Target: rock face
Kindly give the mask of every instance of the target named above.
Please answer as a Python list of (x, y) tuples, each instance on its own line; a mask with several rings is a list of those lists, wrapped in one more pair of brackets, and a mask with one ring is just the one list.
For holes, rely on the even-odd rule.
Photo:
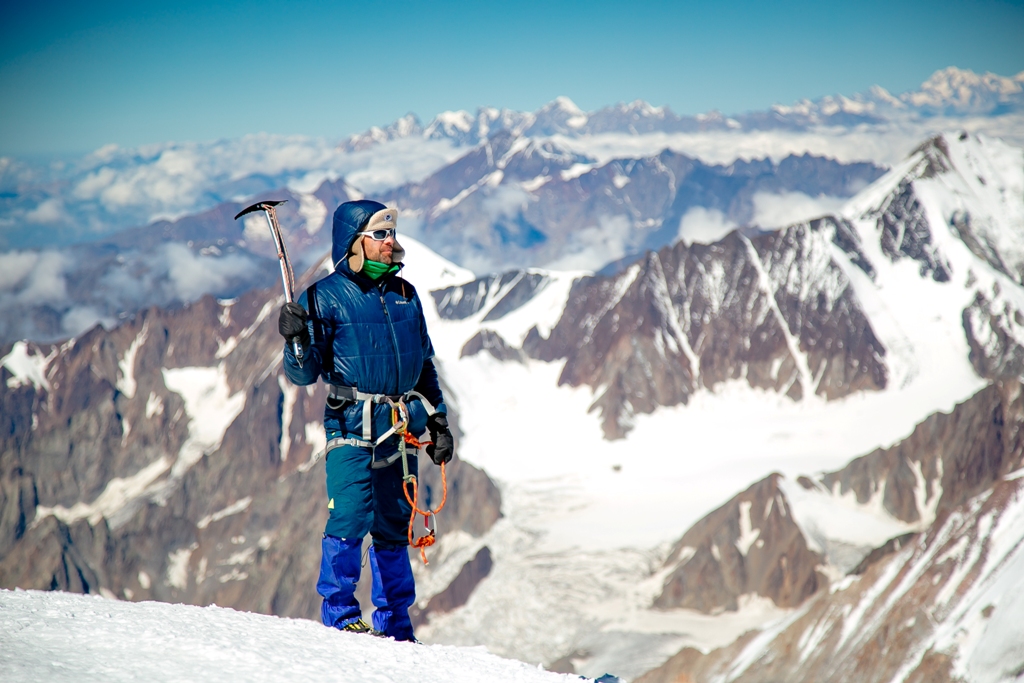
[(659, 609), (688, 608), (708, 613), (738, 609), (738, 597), (752, 593), (770, 598), (780, 607), (796, 607), (812, 595), (826, 582), (816, 574), (822, 559), (819, 554), (810, 550), (788, 507), (784, 492), (778, 486), (778, 474), (757, 483), (693, 526), (673, 547), (666, 564), (675, 565), (653, 605)]
[[(904, 164), (854, 199), (842, 215), (826, 216), (771, 232), (735, 231), (711, 245), (677, 243), (649, 253), (611, 275), (582, 277), (571, 288), (558, 323), (550, 331), (539, 329), (524, 337), (522, 351), (543, 361), (565, 360), (559, 383), (595, 389), (593, 409), (599, 411), (607, 438), (621, 438), (631, 429), (637, 415), (689, 401), (693, 393), (736, 380), (799, 400), (816, 395), (831, 401), (858, 392), (886, 389), (896, 367), (902, 383), (915, 364), (911, 328), (895, 333), (887, 298), (908, 297), (906, 267), (911, 264), (933, 296), (953, 300), (950, 294), (974, 300), (952, 310), (962, 325), (947, 332), (965, 338), (975, 370), (982, 377), (997, 379), (1019, 376), (1024, 358), (1024, 290), (1013, 279), (1024, 258), (1013, 240), (995, 236), (1024, 230), (1024, 204), (1019, 199), (1007, 202), (1005, 214), (994, 214), (988, 196), (991, 186), (1024, 187), (1024, 157), (1016, 151), (982, 139), (938, 137), (921, 146)], [(445, 315), (459, 320), (498, 302), (503, 312), (520, 306), (545, 284), (542, 272), (512, 271), (434, 294)], [(466, 353), (494, 347), (496, 358), (516, 359), (515, 340), (475, 340)], [(984, 244), (957, 224), (970, 214), (986, 227)], [(973, 170), (983, 167), (989, 179), (983, 184)]]
[[(325, 392), (322, 384), (297, 388), (286, 381), (281, 371), (281, 341), (276, 330), (276, 312), (282, 302), (267, 291), (254, 291), (228, 303), (208, 297), (174, 312), (152, 308), (108, 332), (99, 327), (58, 347), (19, 343), (5, 352), (0, 378), (0, 414), (5, 425), (0, 436), (0, 586), (102, 593), (124, 598), (221, 605), (286, 616), (316, 617), (320, 605), (314, 586), (319, 569), (320, 537), (327, 516), (323, 467), (310, 459), (324, 444), (321, 421)], [(480, 536), (500, 517), (500, 494), (484, 472), (456, 460), (449, 469), (449, 500), (441, 519), (446, 528)], [(422, 468), (422, 482), (428, 503), (441, 497), (438, 470), (428, 462)]]
[(489, 547), (483, 546), (470, 561), (463, 565), (459, 572), (446, 589), (432, 596), (422, 610), (414, 606), (409, 612), (415, 627), (429, 620), (431, 614), (449, 612), (465, 604), (478, 584), (489, 575), (493, 565), (493, 560)]
[[(1012, 678), (1020, 672), (1019, 596), (1024, 584), (1024, 469), (1024, 394), (1019, 380), (993, 384), (948, 414), (930, 416), (904, 442), (857, 459), (840, 471), (801, 483), (808, 488), (819, 487), (840, 499), (852, 493), (858, 503), (917, 526), (918, 532), (903, 534), (883, 544), (828, 591), (818, 591), (785, 618), (758, 634), (750, 633), (729, 646), (703, 655), (690, 647), (638, 680), (650, 683), (677, 681), (810, 681), (831, 680), (882, 681), (934, 681), (975, 680), (981, 671), (1000, 672)], [(771, 491), (772, 477), (751, 488), (691, 529), (678, 544), (674, 559), (685, 542), (700, 543), (712, 535), (724, 545), (734, 538), (751, 538), (736, 529), (746, 501), (761, 491)], [(714, 596), (722, 594), (715, 582), (700, 584), (701, 573), (690, 571), (692, 586)], [(678, 591), (685, 564), (671, 576), (659, 601)], [(773, 525), (762, 519), (761, 539)], [(765, 551), (775, 544), (765, 539)]]
[(842, 269), (836, 262), (832, 247), (847, 248), (847, 226), (833, 219), (823, 219), (752, 238), (734, 232), (715, 245), (677, 245), (657, 251), (615, 277), (582, 279), (572, 290), (564, 315), (547, 339), (532, 335), (524, 346), (532, 356), (545, 360), (567, 359), (559, 382), (605, 388), (593, 405), (601, 411), (605, 433), (611, 438), (624, 436), (635, 414), (652, 412), (657, 406), (685, 403), (696, 390), (743, 378), (752, 386), (777, 391), (797, 400), (812, 393), (832, 399), (857, 391), (883, 389), (887, 384), (886, 351), (874, 333)]

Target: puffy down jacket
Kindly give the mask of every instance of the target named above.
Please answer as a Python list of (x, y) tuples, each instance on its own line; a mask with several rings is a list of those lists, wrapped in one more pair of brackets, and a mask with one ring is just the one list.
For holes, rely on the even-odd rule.
[[(396, 274), (388, 274), (375, 281), (350, 269), (346, 257), (358, 233), (374, 213), (387, 207), (377, 202), (363, 200), (343, 203), (334, 214), (332, 255), (335, 269), (332, 274), (318, 281), (299, 297), (298, 302), (309, 314), (310, 346), (304, 349), (303, 367), (299, 367), (290, 344), (284, 344), (284, 366), (287, 377), (296, 385), (314, 384), (318, 377), (330, 384), (355, 388), (364, 393), (398, 395), (416, 389), (441, 412), (446, 411), (432, 359), (434, 353), (424, 319), (421, 302), (413, 286)], [(326, 428), (353, 435), (362, 434), (362, 405), (349, 402), (338, 407), (326, 406), (324, 420)], [(390, 427), (390, 406), (375, 404), (373, 412), (373, 439)], [(410, 404), (410, 432), (422, 433), (426, 420), (426, 411), (418, 401)]]

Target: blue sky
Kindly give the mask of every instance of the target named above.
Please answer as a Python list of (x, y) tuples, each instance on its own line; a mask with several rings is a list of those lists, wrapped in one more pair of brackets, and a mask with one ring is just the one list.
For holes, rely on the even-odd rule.
[(495, 106), (532, 111), (559, 95), (567, 95), (586, 110), (640, 98), (688, 115), (713, 109), (734, 113), (835, 93), (853, 94), (877, 84), (897, 93), (916, 87), (934, 71), (951, 65), (1010, 76), (1024, 69), (1024, 3), (986, 0), (837, 3), (781, 2), (516, 2), (473, 4), (439, 0), (412, 2), (125, 2), (69, 3), (40, 0), (0, 11), (0, 154), (23, 155), (89, 151), (109, 143), (130, 146), (172, 140), (206, 140), (263, 131), (339, 138), (414, 112), (426, 121), (442, 110)]

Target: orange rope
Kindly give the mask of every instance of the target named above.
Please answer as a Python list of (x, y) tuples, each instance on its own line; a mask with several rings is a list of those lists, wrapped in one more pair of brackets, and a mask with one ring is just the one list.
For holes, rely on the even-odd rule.
[[(412, 486), (412, 496), (407, 489), (407, 482), (403, 480), (402, 488), (407, 501), (412, 508), (408, 528), (408, 541), (411, 546), (419, 549), (424, 566), (429, 564), (425, 554), (426, 548), (432, 546), (436, 542), (435, 530), (428, 525), (429, 517), (438, 513), (442, 510), (446, 503), (448, 490), (446, 476), (445, 462), (440, 465), (443, 490), (442, 501), (435, 510), (421, 510), (418, 506), (418, 484), (415, 475), (409, 475), (409, 482)], [(418, 539), (414, 539), (414, 523), (417, 514), (423, 515), (424, 528), (429, 532)], [(420, 448), (433, 442), (427, 441), (421, 442), (407, 432), (404, 435), (405, 442), (415, 448)]]

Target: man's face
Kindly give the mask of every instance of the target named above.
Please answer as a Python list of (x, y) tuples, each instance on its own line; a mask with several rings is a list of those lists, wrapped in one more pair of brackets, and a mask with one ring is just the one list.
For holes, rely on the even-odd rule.
[(378, 241), (367, 235), (361, 237), (363, 253), (366, 259), (389, 265), (393, 264), (393, 249), (395, 241), (394, 236), (389, 236), (385, 241)]

